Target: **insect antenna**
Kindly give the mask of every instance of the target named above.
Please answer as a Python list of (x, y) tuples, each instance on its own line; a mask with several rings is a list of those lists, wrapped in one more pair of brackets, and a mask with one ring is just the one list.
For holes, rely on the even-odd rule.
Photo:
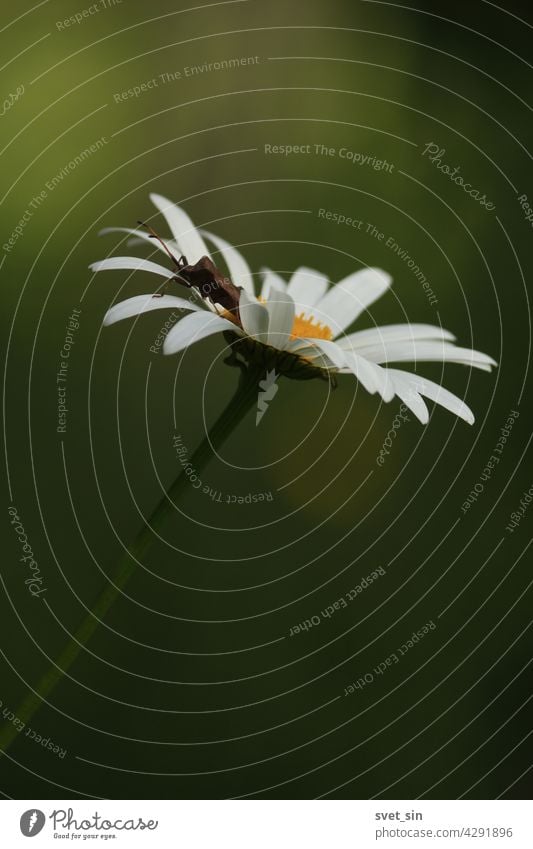
[(183, 266), (188, 264), (186, 257), (182, 255), (178, 261), (176, 258), (162, 239), (155, 231), (151, 226), (140, 220), (139, 219), (137, 223), (144, 227), (148, 232), (151, 238), (156, 239), (161, 245), (169, 256), (173, 262), (177, 269), (181, 269)]

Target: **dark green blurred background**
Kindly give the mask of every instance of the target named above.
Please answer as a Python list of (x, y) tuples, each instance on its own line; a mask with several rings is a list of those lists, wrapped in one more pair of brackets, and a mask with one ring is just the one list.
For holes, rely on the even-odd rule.
[[(331, 395), (326, 381), (280, 382), (278, 395), (258, 429), (251, 412), (202, 476), (209, 485), (225, 494), (272, 493), (272, 502), (229, 506), (190, 491), (164, 541), (155, 544), (81, 656), (31, 720), (31, 728), (67, 751), (62, 759), (21, 733), (0, 760), (0, 790), (10, 797), (213, 798), (254, 797), (524, 798), (531, 794), (531, 673), (530, 512), (511, 535), (505, 527), (531, 484), (529, 367), (532, 231), (517, 196), (532, 196), (531, 11), (527, 3), (418, 3), (419, 10), (384, 2), (226, 2), (196, 6), (123, 0), (66, 27), (57, 23), (91, 6), (51, 0), (34, 9), (26, 2), (5, 14), (2, 24), (2, 99), (25, 87), (1, 118), (2, 244), (6, 242), (36, 195), (47, 192), (13, 247), (0, 255), (4, 305), (6, 436), (10, 490), (6, 483), (1, 610), (1, 709), (14, 712), (56, 658), (114, 571), (120, 554), (179, 471), (172, 440), (177, 432), (191, 451), (232, 394), (238, 376), (224, 364), (221, 336), (197, 344), (181, 360), (149, 352), (167, 316), (162, 311), (101, 331), (102, 317), (113, 300), (153, 290), (159, 281), (144, 273), (89, 274), (88, 264), (109, 254), (149, 256), (149, 246), (127, 247), (120, 234), (98, 237), (99, 228), (147, 219), (166, 232), (147, 195), (154, 190), (183, 205), (195, 221), (239, 246), (255, 273), (265, 264), (287, 277), (299, 264), (318, 268), (335, 282), (363, 265), (378, 265), (394, 275), (394, 289), (359, 320), (358, 327), (405, 321), (443, 323), (463, 344), (491, 354), (501, 365), (493, 375), (430, 363), (416, 369), (465, 398), (477, 417), (472, 428), (436, 407), (426, 428), (413, 419), (402, 426), (383, 468), (375, 462), (400, 403), (381, 404), (345, 376)], [(7, 508), (16, 505), (48, 588), (40, 600), (30, 596)], [(56, 377), (68, 316), (82, 309), (68, 372), (67, 433), (58, 435)], [(265, 145), (322, 144), (388, 160), (394, 168), (380, 171), (336, 156), (265, 154)], [(380, 565), (387, 571), (355, 601), (308, 632), (289, 637), (290, 628), (333, 603)], [(343, 688), (372, 671), (430, 619), (438, 626), (385, 674), (347, 697)], [(520, 412), (495, 471), (468, 513), (460, 508), (482, 473), (511, 410)], [(445, 150), (444, 160), (496, 204), (489, 212), (421, 155), (431, 141)], [(407, 264), (366, 230), (369, 222), (407, 251), (429, 280), (438, 302), (432, 305)], [(256, 56), (254, 64), (185, 77), (185, 67)], [(366, 222), (360, 231), (319, 218), (320, 207)], [(156, 78), (160, 84), (118, 103), (115, 95)], [(70, 160), (102, 137), (101, 148), (70, 172)], [(66, 166), (68, 172), (52, 191), (45, 185)], [(163, 84), (159, 75), (183, 74)]]

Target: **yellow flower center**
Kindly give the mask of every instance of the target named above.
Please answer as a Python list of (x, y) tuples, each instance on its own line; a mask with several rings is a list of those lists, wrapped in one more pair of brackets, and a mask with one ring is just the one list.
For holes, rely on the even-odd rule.
[[(295, 316), (290, 336), (291, 339), (304, 338), (315, 338), (329, 341), (333, 339), (333, 333), (330, 327), (313, 318), (306, 317), (304, 312)], [(234, 314), (222, 308), (218, 314), (236, 324), (240, 324)], [(258, 296), (257, 300), (265, 305), (266, 301), (262, 296)]]
[(333, 339), (333, 333), (329, 326), (325, 325), (318, 321), (312, 318), (306, 318), (303, 312), (294, 318), (291, 334), (291, 339), (305, 337), (329, 340)]

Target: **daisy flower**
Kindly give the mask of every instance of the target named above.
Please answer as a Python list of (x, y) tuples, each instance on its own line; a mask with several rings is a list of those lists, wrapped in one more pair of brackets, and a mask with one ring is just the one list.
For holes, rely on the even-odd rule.
[[(307, 267), (298, 267), (288, 282), (268, 268), (262, 268), (260, 293), (256, 295), (252, 273), (246, 261), (234, 247), (222, 238), (204, 229), (196, 229), (185, 211), (160, 195), (152, 194), (150, 198), (165, 218), (172, 235), (168, 241), (163, 241), (147, 226), (148, 232), (127, 228), (107, 228), (101, 233), (124, 232), (133, 236), (132, 242), (146, 241), (166, 255), (167, 265), (132, 256), (111, 257), (91, 264), (92, 272), (107, 270), (144, 270), (164, 278), (163, 291), (133, 297), (112, 306), (103, 318), (106, 325), (153, 310), (166, 309), (181, 310), (186, 314), (168, 331), (163, 348), (165, 354), (175, 354), (208, 337), (223, 332), (235, 353), (248, 362), (260, 363), (268, 370), (298, 378), (320, 376), (334, 379), (337, 374), (350, 374), (370, 393), (377, 393), (387, 403), (397, 396), (424, 425), (429, 421), (429, 413), (424, 398), (437, 403), (470, 424), (474, 422), (474, 415), (462, 400), (435, 382), (391, 365), (412, 362), (434, 361), (456, 363), (488, 371), (496, 364), (492, 357), (474, 350), (456, 346), (453, 334), (439, 326), (417, 323), (376, 326), (347, 333), (352, 324), (390, 288), (392, 277), (378, 268), (362, 268), (333, 285), (324, 274)], [(224, 276), (214, 264), (221, 256), (229, 273), (229, 278)]]

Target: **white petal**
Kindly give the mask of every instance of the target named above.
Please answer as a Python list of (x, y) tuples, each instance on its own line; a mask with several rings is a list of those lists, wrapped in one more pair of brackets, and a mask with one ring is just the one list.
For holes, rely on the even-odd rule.
[(346, 364), (345, 357), (345, 353), (332, 341), (308, 337), (302, 337), (298, 340), (294, 340), (288, 349), (295, 353), (299, 353), (299, 347), (298, 342), (302, 342), (307, 346), (318, 351), (318, 353), (324, 353), (332, 362), (336, 368), (343, 368)]
[(163, 349), (164, 354), (173, 354), (204, 338), (224, 330), (231, 330), (235, 331), (236, 327), (232, 322), (206, 311), (199, 311), (183, 318), (169, 331), (164, 342)]
[(439, 341), (437, 340), (455, 341), (454, 334), (440, 327), (426, 324), (394, 324), (392, 325), (378, 326), (355, 332), (338, 339), (336, 343), (343, 347), (351, 347), (355, 350), (361, 347), (416, 340)]
[(395, 393), (393, 384), (388, 375), (388, 371), (380, 366), (367, 360), (363, 357), (353, 351), (345, 350), (345, 354), (346, 364), (350, 370), (370, 393), (378, 392), (385, 402), (389, 402), (393, 398)]
[[(106, 227), (99, 231), (100, 236), (116, 232), (120, 232), (132, 234), (135, 238), (127, 240), (128, 246), (145, 242), (147, 242), (152, 246), (163, 252), (171, 262), (165, 249), (161, 243), (156, 239), (150, 236), (149, 233), (136, 229), (124, 227)], [(170, 239), (167, 243), (170, 251), (172, 252), (174, 246)]]
[(349, 276), (330, 288), (324, 297), (320, 299), (314, 307), (313, 313), (319, 320), (328, 325), (338, 334), (347, 327), (369, 306), (376, 300), (391, 286), (392, 278), (388, 274), (378, 268), (365, 268)]
[(427, 407), (413, 383), (404, 379), (403, 375), (406, 374), (389, 368), (387, 371), (394, 385), (396, 393), (401, 400), (414, 414), (422, 424), (427, 424), (429, 420), (429, 412)]
[(316, 347), (304, 346), (293, 353), (308, 361), (312, 366), (329, 371), (339, 372), (340, 371), (332, 360), (323, 353), (319, 352)]
[(358, 352), (366, 358), (375, 362), (435, 361), (440, 362), (453, 362), (490, 371), (491, 366), (495, 366), (496, 362), (489, 356), (474, 350), (457, 347), (447, 342), (413, 341), (407, 341), (402, 342), (378, 345), (358, 348)]
[[(145, 239), (137, 235), (127, 240), (126, 243), (127, 247), (132, 247), (140, 245), (144, 243)], [(172, 246), (176, 247), (172, 240), (168, 240), (166, 243), (172, 251)], [(109, 231), (124, 229), (126, 228), (105, 228)], [(154, 242), (156, 241), (160, 249), (164, 250), (161, 245), (157, 240), (153, 240)], [(104, 230), (101, 230), (98, 235), (105, 235)], [(136, 230), (131, 232), (137, 232)]]
[(147, 271), (161, 276), (170, 279), (176, 276), (174, 272), (158, 264), (151, 261), (136, 257), (113, 257), (92, 263), (89, 267), (93, 272), (108, 270), (138, 270)]
[(290, 335), (293, 327), (295, 312), (295, 307), (294, 302), (288, 293), (277, 290), (271, 290), (266, 306), (269, 315), (268, 334), (267, 340), (268, 344), (281, 350), (286, 349), (291, 341)]
[(159, 194), (152, 193), (149, 197), (164, 216), (180, 250), (190, 264), (194, 264), (199, 261), (202, 256), (210, 256), (206, 245), (192, 221), (185, 211)]
[[(254, 294), (253, 280), (251, 272), (247, 262), (237, 249), (225, 240), (203, 229), (199, 231), (207, 238), (212, 241), (222, 256), (229, 272), (230, 277), (234, 285), (242, 287), (251, 294)], [(216, 255), (213, 260), (216, 262)]]
[(269, 314), (267, 310), (255, 297), (251, 296), (244, 290), (240, 293), (239, 308), (239, 313), (243, 329), (247, 335), (266, 343), (268, 335)]
[(474, 416), (471, 410), (461, 399), (438, 384), (425, 378), (406, 372), (394, 369), (387, 369), (392, 374), (395, 384), (399, 377), (405, 384), (409, 384), (415, 391), (435, 402), (464, 420), (470, 424), (474, 424)]
[(201, 308), (185, 299), (168, 295), (163, 295), (159, 298), (152, 295), (139, 295), (118, 303), (109, 309), (104, 318), (103, 324), (107, 326), (124, 319), (150, 311), (160, 309), (175, 309), (197, 311)]
[(267, 268), (262, 268), (260, 272), (263, 278), (263, 281), (261, 289), (261, 297), (267, 299), (272, 289), (280, 291), (287, 291), (287, 284), (279, 275)]
[(318, 302), (325, 294), (328, 288), (328, 278), (324, 275), (310, 268), (304, 267), (299, 267), (293, 274), (288, 284), (287, 291), (299, 307), (312, 306)]
[[(394, 387), (388, 375), (387, 369), (382, 368), (381, 366), (369, 360), (361, 354), (361, 350), (352, 348), (346, 340), (344, 345), (339, 344), (344, 340), (337, 340), (336, 343), (345, 353), (346, 363), (350, 371), (356, 375), (356, 376), (370, 392), (378, 392), (385, 402), (389, 402), (394, 397), (395, 393)], [(370, 388), (373, 382), (375, 388)], [(345, 336), (345, 340), (349, 338)]]
[(377, 390), (377, 386), (375, 377), (367, 361), (351, 352), (345, 352), (346, 367), (344, 370), (354, 374), (358, 380), (370, 394), (374, 394)]

